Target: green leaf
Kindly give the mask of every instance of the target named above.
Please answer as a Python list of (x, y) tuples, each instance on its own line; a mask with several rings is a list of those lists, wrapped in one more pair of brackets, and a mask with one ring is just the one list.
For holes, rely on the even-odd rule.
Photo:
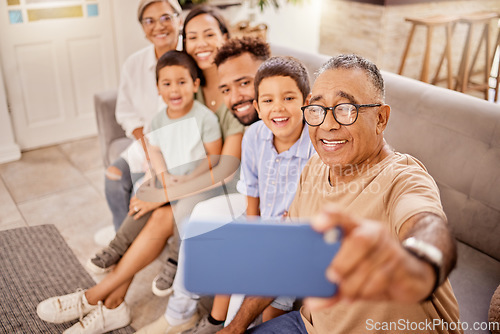
[[(279, 4), (279, 0), (258, 0), (258, 5), (262, 13), (266, 7), (273, 7), (277, 9), (279, 9), (280, 5)], [(295, 5), (300, 4), (304, 1), (302, 0), (286, 0), (286, 3), (290, 3)]]

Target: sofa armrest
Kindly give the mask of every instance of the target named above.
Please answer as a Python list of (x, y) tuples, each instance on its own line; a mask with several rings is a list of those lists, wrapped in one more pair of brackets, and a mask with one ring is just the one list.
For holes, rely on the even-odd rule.
[(110, 144), (117, 139), (126, 137), (125, 132), (117, 122), (115, 116), (115, 112), (117, 95), (117, 91), (107, 91), (105, 92), (101, 92), (94, 95), (94, 102), (96, 117), (99, 141), (102, 156), (105, 168), (109, 166), (111, 162), (109, 156)]

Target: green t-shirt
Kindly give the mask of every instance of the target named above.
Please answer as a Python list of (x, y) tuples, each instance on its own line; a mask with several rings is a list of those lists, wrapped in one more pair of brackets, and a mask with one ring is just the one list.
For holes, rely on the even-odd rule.
[[(226, 104), (222, 104), (215, 112), (215, 113), (219, 120), (220, 127), (221, 127), (222, 137), (223, 141), (226, 137), (239, 133), (244, 133), (245, 129), (244, 127), (225, 105)], [(205, 102), (201, 87), (195, 95), (195, 99), (201, 103), (205, 105)]]
[(151, 127), (153, 131), (148, 134), (148, 139), (151, 144), (159, 147), (165, 161), (169, 173), (175, 175), (186, 175), (193, 171), (197, 166), (206, 156), (206, 152), (203, 144), (215, 141), (221, 137), (221, 133), (218, 121), (216, 115), (204, 105), (195, 100), (192, 109), (185, 115), (179, 118), (173, 119), (169, 118), (166, 110), (160, 112), (153, 118)]

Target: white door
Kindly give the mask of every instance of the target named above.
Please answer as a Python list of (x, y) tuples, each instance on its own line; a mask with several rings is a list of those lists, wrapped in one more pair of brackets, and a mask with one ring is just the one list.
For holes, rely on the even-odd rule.
[(117, 80), (111, 9), (109, 0), (0, 0), (0, 34), (1, 60), (16, 140), (23, 150), (48, 145), (95, 134), (96, 128), (93, 104), (94, 93), (116, 87)]

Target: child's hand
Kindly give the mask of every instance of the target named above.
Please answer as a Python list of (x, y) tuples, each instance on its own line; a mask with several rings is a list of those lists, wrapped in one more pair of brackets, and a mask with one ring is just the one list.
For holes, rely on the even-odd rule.
[(146, 202), (139, 199), (135, 196), (130, 200), (128, 216), (134, 216), (132, 217), (136, 220), (143, 216), (145, 214), (163, 205), (165, 203), (161, 202)]

